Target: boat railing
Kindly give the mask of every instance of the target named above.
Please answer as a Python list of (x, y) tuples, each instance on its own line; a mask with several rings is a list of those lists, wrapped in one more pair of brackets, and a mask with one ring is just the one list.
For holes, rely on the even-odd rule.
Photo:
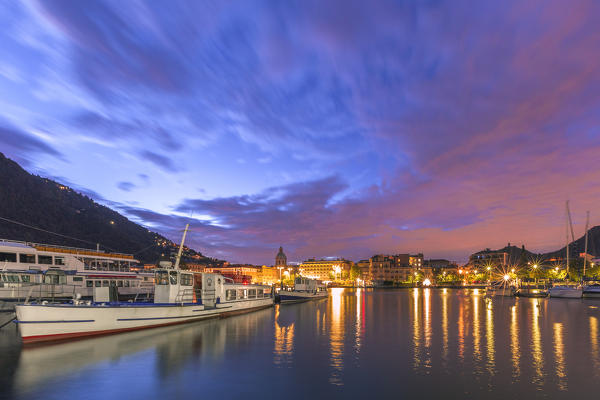
[[(141, 289), (136, 291), (135, 298), (134, 296), (133, 302), (138, 302), (138, 300), (141, 300), (141, 295), (145, 295), (143, 300), (149, 301), (150, 297), (154, 290), (154, 287), (144, 287), (140, 285), (136, 288)], [(140, 290), (143, 289), (145, 290)]]
[(190, 303), (194, 301), (194, 289), (181, 289), (178, 293), (175, 298), (175, 302), (183, 304), (184, 303)]

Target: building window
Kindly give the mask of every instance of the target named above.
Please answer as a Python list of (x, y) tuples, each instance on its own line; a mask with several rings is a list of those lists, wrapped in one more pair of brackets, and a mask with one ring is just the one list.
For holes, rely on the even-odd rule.
[(50, 256), (38, 255), (38, 262), (39, 264), (52, 265), (52, 256)]
[(16, 253), (10, 253), (0, 252), (0, 262), (17, 262), (17, 260)]
[(33, 254), (19, 254), (19, 261), (20, 263), (24, 263), (35, 264), (35, 255)]

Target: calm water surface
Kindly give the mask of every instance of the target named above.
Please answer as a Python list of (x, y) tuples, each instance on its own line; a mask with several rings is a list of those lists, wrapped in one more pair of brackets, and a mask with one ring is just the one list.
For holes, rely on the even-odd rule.
[(329, 299), (318, 302), (281, 306), (237, 317), (22, 350), (13, 328), (0, 330), (0, 397), (19, 399), (67, 399), (237, 398), (274, 398), (297, 399), (329, 397), (338, 398), (576, 398), (595, 398), (600, 396), (600, 300), (485, 298), (474, 290), (416, 289), (380, 291), (332, 289)]

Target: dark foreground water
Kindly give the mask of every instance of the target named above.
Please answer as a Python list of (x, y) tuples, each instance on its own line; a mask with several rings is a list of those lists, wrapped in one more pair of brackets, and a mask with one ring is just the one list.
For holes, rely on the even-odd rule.
[(332, 289), (329, 299), (318, 302), (282, 306), (236, 317), (22, 350), (13, 329), (0, 331), (0, 397), (19, 399), (247, 399), (264, 398), (293, 399), (320, 398), (498, 398), (507, 399), (536, 398), (600, 398), (600, 300), (485, 298), (475, 291), (428, 289), (376, 291)]

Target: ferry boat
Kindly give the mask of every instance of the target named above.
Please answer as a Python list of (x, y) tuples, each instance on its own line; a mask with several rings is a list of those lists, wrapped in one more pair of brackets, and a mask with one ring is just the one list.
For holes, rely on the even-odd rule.
[(103, 251), (0, 239), (0, 309), (13, 309), (15, 303), (24, 301), (28, 298), (40, 301), (68, 301), (78, 296), (83, 299), (92, 299), (94, 288), (114, 286), (118, 288), (119, 295), (122, 300), (133, 299), (137, 296), (147, 297), (152, 296), (154, 284), (152, 273), (133, 271), (131, 267), (139, 263), (132, 255), (119, 253), (109, 253)]
[(78, 337), (117, 333), (195, 321), (215, 317), (224, 317), (273, 306), (273, 298), (269, 286), (236, 284), (217, 273), (198, 273), (180, 270), (179, 265), (186, 229), (174, 268), (156, 268), (155, 273), (155, 286), (154, 303), (126, 302), (112, 302), (109, 295), (110, 287), (94, 287), (94, 301), (84, 301), (77, 299), (70, 304), (22, 304), (16, 306), (17, 323), (24, 343), (61, 340)]
[(304, 277), (296, 277), (294, 283), (294, 287), (292, 291), (282, 290), (278, 293), (279, 301), (283, 304), (295, 303), (326, 298), (328, 294), (326, 286), (318, 280), (311, 279)]

